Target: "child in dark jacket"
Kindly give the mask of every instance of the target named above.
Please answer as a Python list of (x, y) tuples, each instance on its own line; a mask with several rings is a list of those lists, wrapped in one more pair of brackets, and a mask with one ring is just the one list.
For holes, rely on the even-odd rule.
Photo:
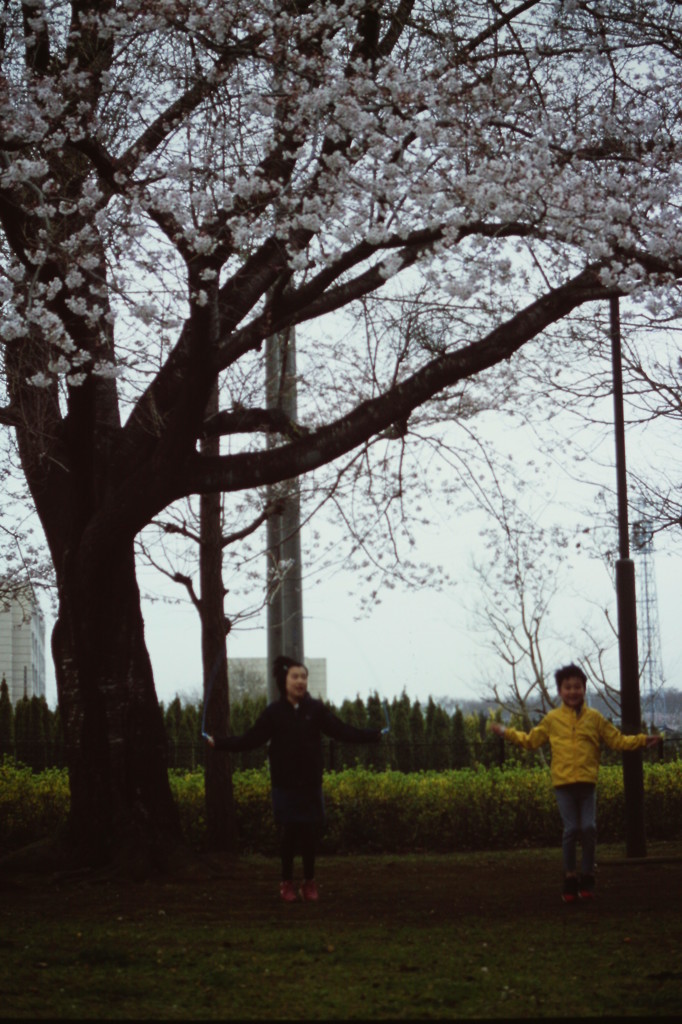
[(295, 659), (279, 656), (274, 662), (274, 676), (281, 698), (269, 704), (251, 728), (241, 736), (217, 737), (207, 736), (207, 743), (216, 749), (235, 752), (250, 750), (267, 743), (274, 815), (281, 834), (281, 898), (288, 902), (296, 901), (297, 895), (293, 881), (293, 861), (298, 847), (302, 856), (304, 880), (297, 894), (303, 901), (316, 901), (319, 896), (315, 878), (316, 832), (325, 819), (322, 786), (323, 764), (322, 734), (346, 742), (378, 742), (382, 735), (380, 729), (360, 729), (343, 722), (329, 710), (323, 702), (312, 698), (308, 693), (308, 669)]

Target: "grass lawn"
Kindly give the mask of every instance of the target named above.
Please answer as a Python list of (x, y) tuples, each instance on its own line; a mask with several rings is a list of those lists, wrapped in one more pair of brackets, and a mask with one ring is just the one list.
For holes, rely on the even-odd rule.
[(203, 857), (181, 872), (157, 881), (137, 883), (96, 875), (71, 878), (13, 874), (0, 878), (0, 1018), (330, 1020), (667, 1016), (679, 1020), (682, 1009), (682, 843), (649, 844), (647, 862), (627, 861), (622, 847), (599, 847), (598, 894), (593, 902), (567, 906), (560, 901), (560, 851), (556, 849), (477, 854), (323, 857), (318, 862), (319, 904), (281, 904), (277, 893), (278, 865), (275, 859)]

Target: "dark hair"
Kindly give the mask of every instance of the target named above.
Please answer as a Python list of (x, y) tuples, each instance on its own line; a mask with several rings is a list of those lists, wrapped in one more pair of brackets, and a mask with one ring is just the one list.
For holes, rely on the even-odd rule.
[(579, 678), (586, 689), (587, 677), (581, 668), (572, 663), (559, 669), (555, 673), (555, 678), (558, 691), (560, 690), (562, 682), (570, 678)]
[(300, 660), (284, 655), (279, 655), (274, 659), (273, 666), (273, 673), (276, 684), (279, 691), (282, 696), (286, 696), (286, 680), (289, 669), (293, 667), (303, 667), (308, 675), (308, 669)]

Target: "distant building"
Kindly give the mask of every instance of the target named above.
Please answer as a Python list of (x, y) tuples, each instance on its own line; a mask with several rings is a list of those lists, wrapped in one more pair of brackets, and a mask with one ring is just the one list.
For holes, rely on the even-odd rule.
[(43, 614), (33, 592), (28, 589), (19, 595), (7, 600), (0, 599), (0, 680), (4, 677), (7, 683), (10, 699), (13, 705), (25, 697), (46, 696), (45, 647), (45, 622)]
[[(267, 693), (267, 679), (268, 667), (266, 658), (228, 658), (228, 668), (231, 698), (236, 699), (243, 695), (256, 696)], [(327, 700), (327, 663), (326, 658), (306, 658), (305, 663), (309, 671), (308, 690), (311, 696), (323, 700)]]

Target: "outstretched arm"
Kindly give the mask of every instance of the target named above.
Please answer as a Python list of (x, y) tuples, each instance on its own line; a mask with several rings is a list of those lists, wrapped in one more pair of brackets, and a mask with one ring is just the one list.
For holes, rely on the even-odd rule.
[(206, 735), (207, 742), (213, 749), (234, 752), (247, 751), (263, 745), (272, 737), (271, 718), (266, 708), (251, 728), (241, 735), (235, 736), (215, 737), (211, 735)]
[(344, 722), (335, 715), (325, 705), (320, 726), (323, 733), (331, 738), (346, 742), (369, 743), (378, 742), (381, 738), (381, 729), (369, 728), (360, 728)]
[(612, 749), (624, 751), (630, 751), (645, 747), (651, 747), (662, 741), (661, 737), (657, 735), (653, 735), (649, 736), (643, 733), (637, 734), (623, 734), (615, 725), (603, 718), (600, 724), (601, 728), (600, 731), (602, 740)]
[(489, 726), (490, 730), (512, 743), (523, 748), (534, 750), (546, 743), (549, 739), (549, 731), (544, 718), (538, 725), (526, 733), (503, 725), (497, 722), (491, 722)]

